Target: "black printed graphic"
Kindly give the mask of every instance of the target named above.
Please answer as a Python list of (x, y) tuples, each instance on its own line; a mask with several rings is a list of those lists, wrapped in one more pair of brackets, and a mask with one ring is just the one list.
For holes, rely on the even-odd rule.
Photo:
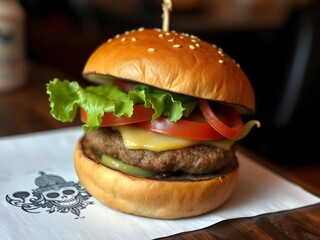
[(81, 210), (86, 208), (86, 206), (93, 203), (92, 201), (88, 201), (91, 196), (79, 183), (75, 183), (71, 181), (66, 182), (62, 177), (56, 175), (48, 174), (41, 171), (40, 176), (35, 179), (35, 184), (39, 187), (30, 191), (18, 191), (6, 196), (6, 201), (10, 204), (14, 206), (19, 207), (23, 210), (30, 213), (40, 213), (42, 209), (49, 213), (59, 212), (60, 213), (68, 213), (70, 212), (78, 217), (79, 219)]

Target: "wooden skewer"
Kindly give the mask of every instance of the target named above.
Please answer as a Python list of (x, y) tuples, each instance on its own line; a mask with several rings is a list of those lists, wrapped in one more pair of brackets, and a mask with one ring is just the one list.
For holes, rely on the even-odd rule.
[(162, 16), (163, 20), (163, 24), (162, 29), (164, 31), (169, 31), (170, 14), (170, 12), (172, 9), (172, 4), (171, 0), (164, 0), (162, 6), (163, 14)]

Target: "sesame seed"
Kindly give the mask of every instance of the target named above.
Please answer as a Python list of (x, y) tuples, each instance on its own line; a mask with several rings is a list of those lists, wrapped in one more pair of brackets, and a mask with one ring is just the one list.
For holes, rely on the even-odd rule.
[(180, 39), (184, 39), (184, 36), (180, 36)]
[(198, 41), (195, 39), (191, 39), (192, 42), (196, 43)]
[(118, 34), (114, 37), (117, 38), (121, 35)]
[(240, 64), (237, 63), (237, 67), (240, 68)]
[(157, 50), (154, 48), (148, 48), (148, 52), (155, 52)]
[(171, 33), (170, 32), (166, 32), (165, 35), (170, 35)]
[(193, 35), (189, 36), (194, 39), (199, 38), (197, 36)]
[(135, 42), (137, 40), (135, 39), (137, 38), (133, 37), (130, 39)]
[(167, 41), (169, 42), (173, 42), (175, 40), (172, 38)]
[(120, 39), (122, 40), (121, 41), (123, 42), (127, 39), (124, 37)]
[(218, 53), (219, 55), (224, 56), (224, 53), (223, 55), (222, 51), (219, 50)]
[(139, 31), (143, 31), (144, 29), (144, 27), (141, 27), (137, 30)]
[(113, 41), (112, 40), (112, 38), (110, 38), (106, 41), (109, 42)]
[(219, 62), (219, 63), (223, 64), (224, 62), (224, 61), (220, 59)]
[(199, 48), (200, 47), (199, 43), (195, 43), (195, 46)]
[(174, 44), (173, 47), (176, 48), (180, 48), (182, 46), (178, 44)]
[(162, 33), (158, 35), (160, 38), (163, 38), (164, 35)]
[(127, 35), (131, 32), (127, 31), (123, 34)]
[(195, 46), (193, 45), (189, 45), (189, 48), (193, 50), (195, 49)]
[(217, 45), (215, 44), (211, 45), (215, 48), (217, 48)]

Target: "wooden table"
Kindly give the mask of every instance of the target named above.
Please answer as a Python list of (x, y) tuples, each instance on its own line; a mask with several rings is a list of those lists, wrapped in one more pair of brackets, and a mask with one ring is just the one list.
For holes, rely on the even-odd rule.
[[(306, 207), (299, 209), (256, 216), (256, 217), (226, 220), (204, 229), (163, 238), (162, 239), (228, 239), (246, 239), (295, 239), (299, 240), (304, 239), (320, 239), (320, 204)], [(48, 97), (45, 90), (47, 82), (55, 77), (63, 79), (70, 77), (59, 70), (49, 66), (30, 63), (28, 81), (26, 85), (19, 89), (11, 92), (0, 94), (0, 110), (1, 114), (0, 123), (0, 137), (25, 133), (54, 129), (67, 127), (81, 124), (79, 119), (72, 123), (62, 123), (52, 118), (49, 113), (49, 109)], [(268, 167), (270, 169), (298, 184), (316, 195), (320, 196), (320, 191), (304, 184), (296, 178), (284, 170), (281, 170), (269, 162), (244, 148), (238, 149), (248, 155), (253, 159)]]

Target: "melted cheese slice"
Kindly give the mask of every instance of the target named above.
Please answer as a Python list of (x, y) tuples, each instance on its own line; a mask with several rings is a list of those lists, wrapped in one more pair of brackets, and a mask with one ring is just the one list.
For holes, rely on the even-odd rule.
[(119, 131), (122, 135), (125, 147), (128, 149), (143, 149), (155, 151), (164, 151), (169, 150), (178, 149), (194, 145), (201, 144), (213, 145), (227, 150), (230, 149), (234, 141), (229, 140), (209, 141), (194, 140), (172, 137), (154, 133), (138, 128), (126, 125), (124, 126), (118, 126), (113, 128)]

